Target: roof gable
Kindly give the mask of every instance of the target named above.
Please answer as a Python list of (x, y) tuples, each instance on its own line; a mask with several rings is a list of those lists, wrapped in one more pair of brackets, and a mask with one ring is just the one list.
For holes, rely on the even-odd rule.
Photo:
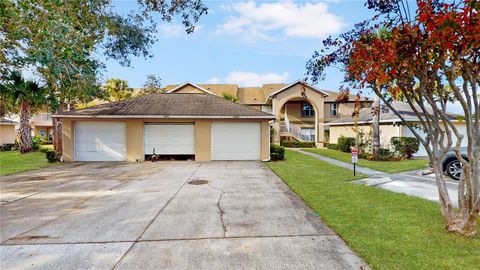
[(214, 94), (213, 93), (202, 87), (198, 85), (194, 84), (190, 82), (186, 82), (166, 92), (169, 93), (174, 93), (186, 87), (187, 86), (191, 86), (205, 93), (212, 94)]
[(302, 84), (312, 89), (313, 90), (318, 92), (326, 96), (329, 96), (330, 94), (314, 86), (310, 85), (303, 81), (299, 80), (298, 80), (274, 92), (269, 95), (269, 98), (272, 98), (284, 91), (298, 84)]

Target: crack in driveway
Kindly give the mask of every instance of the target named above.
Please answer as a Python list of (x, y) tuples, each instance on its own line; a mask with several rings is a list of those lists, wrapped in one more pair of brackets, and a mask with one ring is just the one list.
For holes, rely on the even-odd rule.
[(192, 173), (186, 180), (165, 204), (157, 213), (153, 218), (148, 224), (142, 232), (133, 243), (129, 248), (122, 256), (113, 266), (111, 269), (115, 269), (118, 265), (127, 255), (131, 250), (135, 244), (139, 242), (140, 239), (148, 229), (163, 211), (170, 203), (176, 196), (185, 185), (190, 181), (202, 164), (199, 164)]

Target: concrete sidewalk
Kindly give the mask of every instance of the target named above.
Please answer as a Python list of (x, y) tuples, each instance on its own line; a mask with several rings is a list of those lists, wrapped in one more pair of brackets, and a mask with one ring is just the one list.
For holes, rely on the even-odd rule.
[[(388, 190), (394, 192), (401, 193), (421, 198), (432, 201), (439, 202), (439, 196), (434, 174), (422, 175), (422, 170), (417, 170), (392, 174), (374, 170), (364, 167), (356, 166), (358, 172), (368, 175), (370, 177), (360, 180), (352, 181), (352, 183), (372, 186)], [(304, 154), (340, 167), (352, 170), (352, 164), (340, 161), (313, 153), (304, 151), (300, 149), (290, 149)], [(450, 198), (454, 207), (458, 207), (458, 182), (446, 176), (447, 180), (447, 185)]]
[[(293, 148), (289, 148), (289, 150), (293, 150), (304, 154), (315, 158), (329, 163), (337, 166), (345, 168), (353, 171), (353, 167), (352, 163), (349, 163), (341, 161), (331, 158), (320, 155), (302, 150), (303, 149)], [(383, 177), (388, 176), (388, 174), (384, 172), (378, 171), (371, 169), (363, 167), (357, 165), (356, 167), (356, 171), (363, 174), (367, 175), (371, 177)]]

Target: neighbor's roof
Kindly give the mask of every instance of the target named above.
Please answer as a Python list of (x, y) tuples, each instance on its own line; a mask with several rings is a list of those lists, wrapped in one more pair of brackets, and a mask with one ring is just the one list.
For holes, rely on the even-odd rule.
[[(419, 120), (415, 113), (409, 105), (408, 103), (397, 101), (393, 101), (392, 104), (393, 108), (401, 114), (406, 121), (411, 122), (418, 122)], [(380, 117), (380, 122), (383, 123), (401, 122), (400, 118), (390, 109), (385, 105), (383, 105), (381, 110)], [(364, 108), (360, 110), (357, 121), (358, 124), (366, 124), (372, 122), (373, 116), (370, 108)], [(351, 116), (332, 121), (325, 124), (327, 126), (340, 125), (351, 125), (355, 123), (355, 119)], [(455, 122), (460, 116), (452, 113), (448, 113), (449, 118)]]
[(206, 94), (198, 94), (166, 93), (164, 94), (153, 94), (110, 103), (103, 104), (82, 109), (65, 112), (52, 117), (95, 118), (231, 118), (264, 119), (275, 119), (273, 115), (242, 105), (234, 103), (216, 95)]
[[(297, 81), (290, 84), (280, 83), (264, 84), (260, 87), (240, 87), (235, 84), (195, 84), (188, 82), (178, 85), (169, 85), (165, 87), (168, 92), (174, 92), (188, 85), (195, 87), (204, 92), (214, 94), (218, 96), (223, 96), (223, 94), (229, 94), (238, 97), (241, 104), (256, 105), (260, 105), (269, 104), (269, 98), (276, 93), (286, 89), (300, 82), (301, 81)], [(311, 88), (324, 94), (326, 102), (334, 102), (339, 94), (339, 92), (323, 90), (313, 86), (307, 85)], [(349, 101), (355, 101), (356, 97), (355, 95), (349, 95)], [(367, 99), (362, 97), (362, 101)]]
[(17, 124), (17, 122), (4, 118), (0, 118), (0, 125), (13, 125)]

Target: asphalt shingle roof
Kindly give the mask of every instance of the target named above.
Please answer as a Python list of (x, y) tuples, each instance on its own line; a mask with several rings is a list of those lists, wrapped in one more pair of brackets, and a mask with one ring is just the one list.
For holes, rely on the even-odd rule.
[[(392, 105), (404, 118), (407, 121), (417, 122), (419, 120), (414, 111), (413, 111), (408, 103), (397, 101), (393, 101)], [(382, 105), (380, 116), (380, 122), (396, 122), (400, 121), (399, 117), (391, 110), (385, 105)], [(371, 108), (362, 108), (359, 112), (357, 123), (368, 123), (372, 122), (373, 117)], [(349, 116), (324, 124), (327, 125), (336, 125), (349, 124), (354, 123), (355, 119), (351, 116)], [(459, 115), (448, 113), (448, 117), (452, 120), (458, 119)], [(418, 109), (420, 112), (421, 110), (419, 107)]]
[(166, 93), (162, 94), (153, 94), (110, 103), (103, 104), (82, 109), (69, 111), (58, 115), (54, 115), (54, 117), (115, 117), (117, 118), (122, 117), (126, 118), (133, 117), (174, 117), (179, 118), (184, 117), (189, 118), (193, 118), (197, 117), (202, 118), (213, 118), (217, 117), (222, 118), (246, 118), (275, 119), (273, 115), (242, 105), (234, 103), (216, 95), (206, 94), (180, 93)]

